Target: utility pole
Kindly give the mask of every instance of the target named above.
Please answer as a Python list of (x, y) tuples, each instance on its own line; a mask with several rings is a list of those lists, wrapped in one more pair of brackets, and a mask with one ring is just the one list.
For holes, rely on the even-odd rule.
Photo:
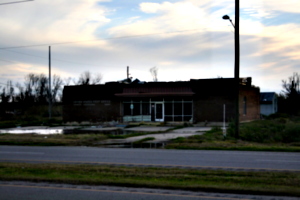
[(239, 0), (235, 0), (235, 35), (234, 39), (235, 43), (235, 66), (234, 75), (236, 91), (235, 92), (236, 96), (235, 101), (235, 136), (237, 140), (239, 137), (239, 77), (240, 59), (240, 44), (239, 33), (240, 9), (240, 4)]
[(240, 57), (240, 48), (239, 29), (240, 7), (239, 0), (235, 0), (235, 26), (232, 22), (232, 21), (228, 15), (224, 15), (223, 18), (225, 20), (229, 20), (233, 26), (235, 31), (234, 34), (234, 43), (235, 51), (234, 70), (234, 84), (233, 88), (234, 90), (233, 94), (234, 98), (234, 114), (235, 118), (234, 122), (235, 126), (235, 136), (237, 140), (239, 137), (239, 87), (240, 83), (239, 79)]
[(127, 66), (127, 81), (129, 78), (129, 74), (130, 76), (129, 71), (129, 66)]
[(49, 96), (48, 94), (49, 100), (49, 119), (51, 119), (51, 112), (52, 108), (51, 110), (52, 105), (52, 101), (51, 86), (51, 46), (49, 46), (49, 92), (48, 90)]

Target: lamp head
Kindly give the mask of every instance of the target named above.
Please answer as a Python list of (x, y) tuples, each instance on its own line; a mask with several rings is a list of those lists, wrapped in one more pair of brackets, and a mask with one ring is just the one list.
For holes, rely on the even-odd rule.
[(230, 20), (230, 17), (228, 15), (224, 15), (222, 18), (225, 20)]

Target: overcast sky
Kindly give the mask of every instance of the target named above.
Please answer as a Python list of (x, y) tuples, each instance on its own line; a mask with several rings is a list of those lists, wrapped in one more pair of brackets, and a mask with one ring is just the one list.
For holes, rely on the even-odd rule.
[[(57, 74), (64, 78), (78, 78), (82, 72), (89, 71), (95, 74), (103, 74), (102, 83), (126, 78), (126, 67), (130, 66), (130, 73), (132, 77), (145, 81), (153, 81), (149, 68), (158, 67), (158, 81), (183, 81), (194, 79), (223, 77), (229, 78), (234, 76), (234, 29), (228, 20), (223, 20), (222, 16), (226, 14), (232, 18), (234, 24), (234, 0), (171, 0), (167, 1), (123, 0), (36, 0), (30, 2), (0, 5), (0, 83), (4, 83), (8, 80), (23, 83), (25, 75), (29, 73), (48, 73), (48, 46), (51, 46), (52, 68), (52, 73)], [(281, 80), (286, 79), (295, 72), (300, 73), (300, 0), (241, 0), (240, 11), (240, 32), (241, 54), (240, 77), (252, 77), (253, 84), (261, 88), (262, 92), (270, 91), (281, 92)], [(0, 0), (0, 4), (14, 1), (16, 0)], [(6, 48), (26, 46), (22, 48)]]

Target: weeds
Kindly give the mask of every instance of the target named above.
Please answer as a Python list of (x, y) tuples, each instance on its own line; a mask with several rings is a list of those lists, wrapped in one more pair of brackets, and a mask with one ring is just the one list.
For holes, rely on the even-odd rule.
[(172, 141), (165, 147), (171, 149), (200, 149), (223, 150), (233, 150), (268, 151), (279, 151), (296, 152), (300, 152), (300, 125), (299, 120), (292, 121), (288, 119), (280, 117), (275, 119), (255, 121), (254, 122), (246, 123), (240, 125), (240, 138), (238, 141), (234, 136), (234, 123), (230, 123), (227, 132), (227, 136), (225, 141), (223, 135), (221, 128), (217, 127), (213, 127), (211, 131), (207, 131), (205, 134), (201, 135), (194, 136), (187, 138), (177, 138)]
[(23, 145), (44, 146), (79, 146), (83, 145), (88, 146), (92, 146), (96, 145), (97, 142), (107, 139), (107, 136), (100, 134), (74, 134), (70, 135), (58, 134), (48, 135), (26, 134), (0, 134), (0, 145)]
[(176, 189), (217, 192), (245, 193), (258, 194), (286, 195), (299, 196), (300, 192), (298, 185), (300, 184), (300, 173), (294, 172), (241, 172), (233, 171), (211, 170), (181, 169), (176, 169), (137, 167), (122, 167), (110, 166), (88, 165), (78, 165), (46, 164), (7, 163), (0, 163), (0, 180), (16, 180), (41, 181), (76, 184), (99, 184), (114, 185), (130, 187), (144, 187)]
[(240, 129), (240, 137), (242, 140), (261, 143), (284, 142), (282, 143), (300, 142), (300, 123), (289, 121), (287, 119), (281, 118), (277, 118), (279, 119), (267, 120), (263, 120), (251, 122), (249, 123), (241, 124)]

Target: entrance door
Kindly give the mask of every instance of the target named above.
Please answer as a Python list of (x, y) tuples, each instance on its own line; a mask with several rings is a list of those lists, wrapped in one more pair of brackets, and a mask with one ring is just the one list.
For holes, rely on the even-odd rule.
[(164, 121), (164, 114), (163, 103), (155, 103), (155, 121)]

